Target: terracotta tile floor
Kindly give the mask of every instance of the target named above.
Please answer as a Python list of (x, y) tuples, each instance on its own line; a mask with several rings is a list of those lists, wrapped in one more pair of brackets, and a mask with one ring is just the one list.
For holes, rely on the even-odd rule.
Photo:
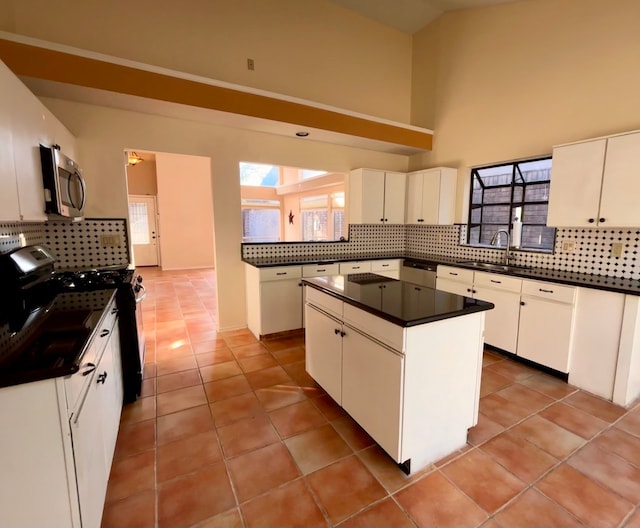
[(485, 351), (479, 424), (470, 431), (466, 448), (407, 478), (373, 441), (304, 372), (304, 340), (298, 336), (259, 344), (246, 330), (217, 334), (216, 329), (215, 277), (212, 271), (164, 272), (152, 269), (142, 270), (149, 294), (143, 305), (147, 350), (143, 398), (124, 407), (103, 520), (103, 526), (480, 526), (640, 526), (640, 404), (626, 410), (571, 387), (565, 383), (489, 351)]

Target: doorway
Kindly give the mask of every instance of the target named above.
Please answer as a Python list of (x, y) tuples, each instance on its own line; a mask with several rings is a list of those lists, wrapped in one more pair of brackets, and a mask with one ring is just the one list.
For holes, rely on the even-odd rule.
[(155, 196), (141, 195), (128, 195), (128, 203), (131, 234), (135, 266), (157, 266), (160, 264), (157, 240), (157, 209)]

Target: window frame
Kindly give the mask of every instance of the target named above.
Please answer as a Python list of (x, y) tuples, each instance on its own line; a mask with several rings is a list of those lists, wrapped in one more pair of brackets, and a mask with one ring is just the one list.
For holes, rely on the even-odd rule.
[[(548, 155), (475, 167), (470, 170), (470, 184), (468, 201), (467, 230), (465, 244), (472, 247), (504, 247), (502, 240), (498, 240), (501, 246), (491, 246), (487, 244), (470, 242), (472, 228), (479, 227), (482, 232), (482, 226), (496, 226), (496, 230), (504, 227), (504, 223), (497, 223), (483, 222), (484, 209), (488, 206), (508, 206), (509, 211), (507, 227), (511, 236), (513, 236), (513, 224), (514, 212), (519, 206), (524, 210), (525, 206), (538, 205), (548, 205), (550, 200), (533, 200), (529, 201), (525, 199), (527, 185), (537, 185), (545, 183), (551, 184), (551, 174), (548, 180), (541, 180), (533, 182), (526, 182), (519, 165), (540, 161), (552, 160), (552, 154)], [(495, 168), (512, 166), (511, 183), (491, 186), (485, 186), (478, 171)], [(507, 188), (511, 189), (509, 202), (497, 203), (484, 203), (484, 191), (488, 188), (492, 189)], [(515, 247), (510, 248), (514, 250), (533, 252), (553, 253), (554, 247), (549, 248)], [(474, 182), (476, 178), (482, 189), (482, 200), (480, 204), (474, 204)], [(522, 226), (535, 226), (551, 228), (547, 224), (527, 222), (525, 223), (521, 217)], [(514, 201), (516, 187), (522, 187), (522, 200)], [(472, 214), (475, 209), (480, 209), (480, 220), (472, 223)], [(521, 181), (517, 182), (518, 176)], [(483, 238), (481, 233), (479, 239)]]

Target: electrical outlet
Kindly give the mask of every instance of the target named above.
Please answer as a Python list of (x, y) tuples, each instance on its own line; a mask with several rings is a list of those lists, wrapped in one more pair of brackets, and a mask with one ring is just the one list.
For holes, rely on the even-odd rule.
[(442, 234), (438, 234), (437, 237), (437, 241), (438, 243), (442, 243), (443, 241), (443, 236)]
[(248, 58), (247, 59), (247, 66), (248, 70), (252, 70), (252, 72), (255, 68), (255, 64), (254, 59)]
[(575, 251), (575, 242), (573, 241), (563, 241), (562, 246), (562, 251), (568, 253), (574, 253)]
[(623, 248), (623, 243), (619, 242), (613, 242), (611, 248), (611, 256), (614, 257), (620, 257), (622, 256)]
[(113, 234), (109, 235), (104, 234), (100, 236), (100, 242), (102, 246), (117, 247), (122, 246), (122, 239), (121, 235), (117, 234)]

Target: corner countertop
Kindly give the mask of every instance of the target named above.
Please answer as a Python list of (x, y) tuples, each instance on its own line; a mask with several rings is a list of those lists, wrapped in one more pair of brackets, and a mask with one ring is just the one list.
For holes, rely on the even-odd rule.
[(244, 262), (258, 268), (265, 267), (343, 262), (363, 260), (402, 259), (422, 263), (436, 265), (445, 265), (470, 269), (487, 273), (496, 273), (523, 278), (594, 289), (636, 296), (640, 296), (640, 280), (618, 278), (592, 274), (537, 268), (515, 268), (507, 272), (498, 270), (480, 270), (465, 263), (464, 259), (437, 255), (429, 255), (391, 252), (389, 253), (375, 253), (347, 255), (319, 256), (272, 256), (257, 258), (242, 258)]
[(369, 273), (362, 274), (336, 275), (302, 279), (303, 283), (392, 323), (404, 327), (410, 327), (492, 309), (494, 304), (461, 296), (399, 280), (392, 279)]

